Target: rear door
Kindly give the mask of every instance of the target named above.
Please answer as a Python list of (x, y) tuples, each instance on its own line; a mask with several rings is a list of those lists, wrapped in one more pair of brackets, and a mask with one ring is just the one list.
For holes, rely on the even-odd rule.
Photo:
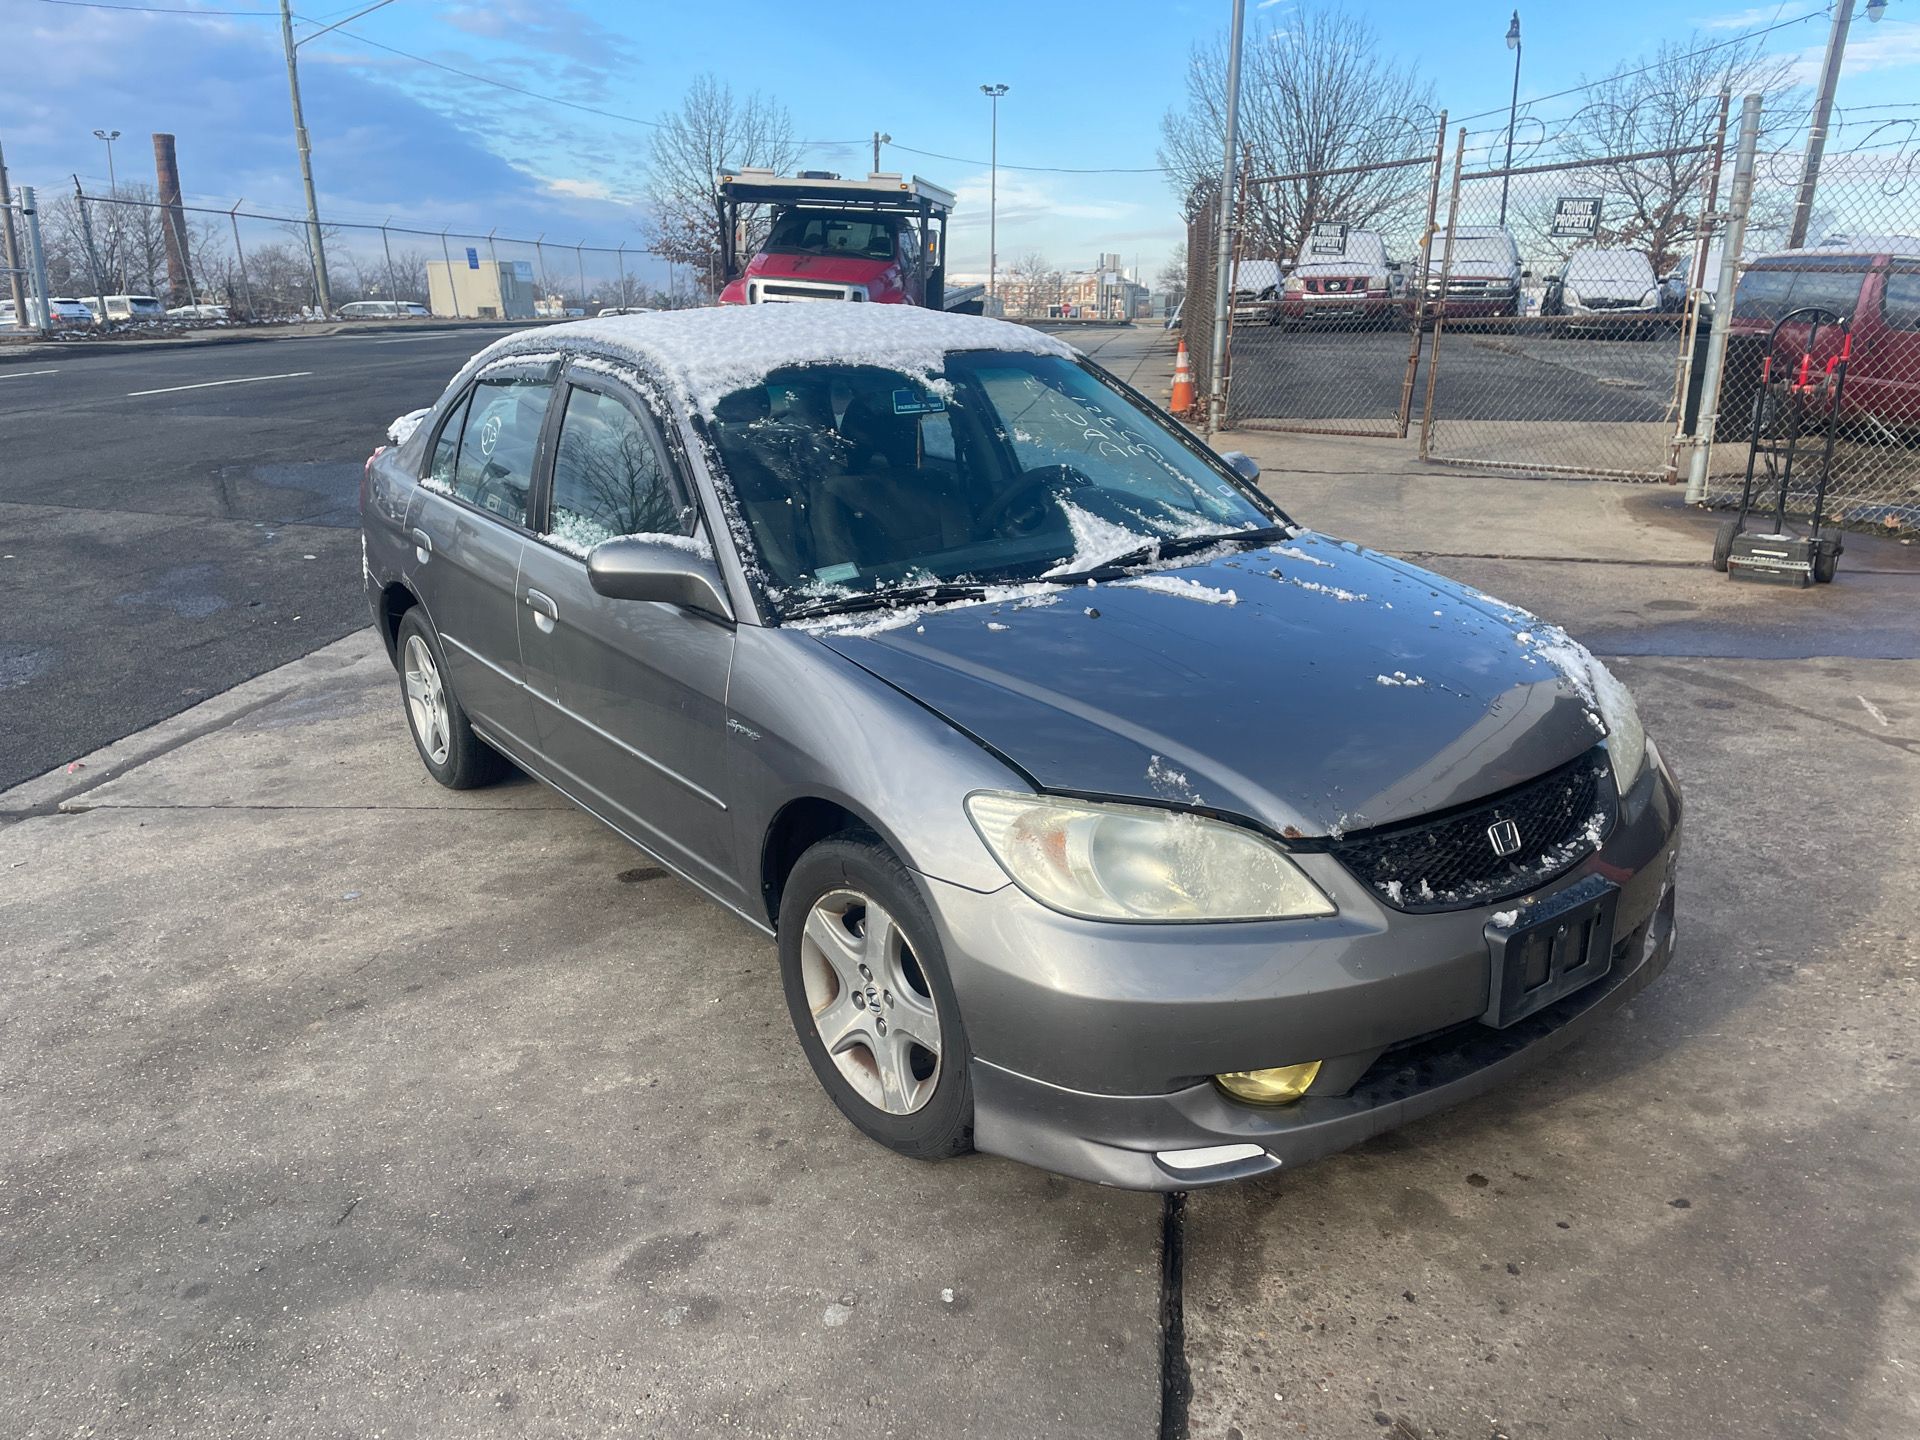
[(519, 648), (518, 581), (547, 406), (553, 389), (552, 368), (509, 363), (487, 370), (451, 410), (434, 441), (408, 523), (413, 551), (409, 580), (441, 637), (453, 691), (480, 729), (523, 752), (533, 750), (536, 735)]
[(542, 750), (561, 786), (648, 849), (732, 905), (747, 899), (734, 875), (725, 698), (735, 639), (732, 625), (668, 604), (609, 599), (596, 593), (588, 582), (586, 557), (601, 540), (636, 534), (669, 536), (706, 546), (693, 489), (654, 416), (634, 391), (604, 370), (574, 367), (555, 403), (550, 480), (543, 488), (540, 522), (523, 555), (518, 623)]

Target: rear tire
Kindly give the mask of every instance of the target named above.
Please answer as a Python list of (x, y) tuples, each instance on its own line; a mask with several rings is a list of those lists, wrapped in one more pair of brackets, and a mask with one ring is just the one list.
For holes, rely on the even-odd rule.
[(1838, 532), (1822, 529), (1819, 533), (1820, 544), (1815, 554), (1811, 571), (1813, 581), (1818, 584), (1830, 584), (1836, 578), (1838, 557), (1843, 547)]
[(1729, 519), (1721, 524), (1716, 534), (1712, 554), (1712, 565), (1715, 570), (1722, 573), (1727, 572), (1732, 543), (1739, 532), (1740, 522), (1736, 519)]
[(868, 1137), (912, 1159), (939, 1160), (972, 1150), (973, 1117), (969, 1047), (931, 915), (912, 875), (884, 844), (868, 834), (848, 833), (819, 842), (802, 855), (784, 885), (778, 927), (783, 988), (800, 1046), (821, 1085), (842, 1113)]
[(501, 778), (509, 767), (505, 759), (477, 736), (448, 681), (443, 647), (422, 610), (416, 606), (405, 613), (397, 634), (395, 651), (405, 716), (422, 763), (435, 780), (449, 789), (459, 790), (483, 787)]

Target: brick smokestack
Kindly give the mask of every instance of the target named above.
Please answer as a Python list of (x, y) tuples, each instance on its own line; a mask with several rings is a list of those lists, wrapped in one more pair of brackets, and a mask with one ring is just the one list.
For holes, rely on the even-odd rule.
[(155, 132), (152, 136), (155, 161), (158, 197), (163, 228), (169, 285), (169, 305), (180, 305), (196, 303), (174, 135)]

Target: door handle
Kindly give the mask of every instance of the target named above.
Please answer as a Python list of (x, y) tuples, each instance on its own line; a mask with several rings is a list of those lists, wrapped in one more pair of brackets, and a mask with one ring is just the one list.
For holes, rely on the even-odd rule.
[(557, 606), (550, 596), (535, 589), (528, 589), (524, 595), (524, 603), (535, 612), (535, 623), (542, 633), (551, 633), (557, 620), (558, 612)]
[(421, 528), (415, 528), (409, 533), (415, 545), (417, 561), (423, 564), (429, 562), (433, 546), (431, 536)]

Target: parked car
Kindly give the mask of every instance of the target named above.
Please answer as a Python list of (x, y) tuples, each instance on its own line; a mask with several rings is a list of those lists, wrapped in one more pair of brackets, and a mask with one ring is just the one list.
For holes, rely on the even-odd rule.
[(1555, 333), (1565, 334), (1578, 329), (1644, 334), (1650, 333), (1649, 320), (1665, 309), (1661, 285), (1646, 252), (1626, 248), (1577, 249), (1548, 282), (1540, 313), (1560, 320)]
[(420, 303), (389, 300), (374, 300), (347, 303), (335, 311), (335, 318), (344, 320), (390, 318), (415, 318), (431, 315), (428, 307)]
[[(1871, 440), (1920, 435), (1920, 237), (1897, 235), (1836, 235), (1814, 247), (1763, 254), (1749, 264), (1737, 282), (1729, 328), (1729, 344), (1716, 435), (1743, 438), (1748, 431), (1765, 343), (1775, 323), (1795, 309), (1812, 306), (1852, 321), (1852, 344), (1842, 400), (1842, 419), (1850, 439)], [(1837, 327), (1829, 325), (1814, 341), (1814, 363), (1823, 370), (1840, 345)], [(1796, 351), (1809, 339), (1810, 324), (1788, 325), (1780, 341)]]
[(157, 321), (166, 318), (166, 307), (160, 299), (151, 295), (118, 294), (95, 298), (89, 308), (97, 311), (102, 305), (107, 319), (111, 321)]
[[(502, 338), (469, 361), (430, 410), (402, 418), (367, 463), (361, 496), (367, 603), (397, 667), (404, 719), (427, 772), (452, 789), (485, 784), (512, 759), (777, 942), (781, 981), (802, 1052), (835, 1105), (870, 1138), (926, 1160), (976, 1147), (1106, 1184), (1177, 1190), (1290, 1167), (1491, 1087), (1619, 1009), (1669, 958), (1681, 800), (1624, 687), (1561, 630), (1444, 578), (1302, 528), (1257, 490), (1249, 458), (1219, 455), (1063, 341), (1033, 328), (909, 307), (766, 305), (599, 319)], [(701, 988), (698, 1022), (725, 1037), (738, 999)]]
[(1523, 282), (1533, 277), (1523, 266), (1512, 232), (1499, 226), (1460, 226), (1450, 232), (1443, 228), (1435, 232), (1429, 245), (1424, 290), (1429, 304), (1443, 303), (1447, 320), (1518, 317), (1522, 313), (1521, 292)]
[(224, 304), (206, 303), (196, 303), (169, 308), (165, 313), (171, 319), (195, 322), (224, 322), (230, 319), (230, 308)]
[[(82, 301), (69, 297), (52, 297), (48, 307), (51, 329), (60, 329), (90, 327), (94, 322), (93, 310)], [(24, 326), (36, 327), (40, 324), (41, 308), (39, 301), (29, 296), (26, 302)], [(0, 326), (17, 326), (15, 303), (11, 298), (0, 301)]]
[(602, 307), (596, 311), (596, 317), (601, 317), (621, 315), (639, 315), (655, 313), (652, 307), (637, 306), (610, 306)]
[(1286, 325), (1325, 321), (1361, 322), (1376, 325), (1405, 321), (1404, 277), (1388, 255), (1384, 237), (1375, 231), (1347, 230), (1336, 254), (1331, 250), (1332, 241), (1311, 241), (1285, 282), (1280, 307), (1274, 312), (1274, 322)]
[(1234, 323), (1271, 323), (1278, 314), (1283, 283), (1283, 270), (1279, 261), (1271, 259), (1243, 258), (1238, 261), (1234, 269), (1230, 300)]

